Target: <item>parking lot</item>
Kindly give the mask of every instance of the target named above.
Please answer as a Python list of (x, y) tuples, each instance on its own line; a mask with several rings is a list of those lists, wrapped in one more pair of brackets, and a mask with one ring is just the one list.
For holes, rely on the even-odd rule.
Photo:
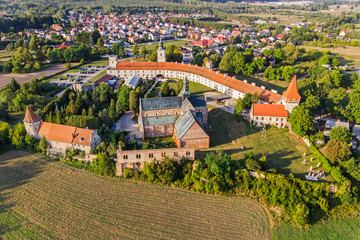
[(91, 83), (90, 79), (91, 79), (107, 69), (107, 66), (87, 65), (86, 66), (79, 69), (78, 72), (67, 72), (62, 75), (62, 76), (50, 81), (50, 84), (61, 86), (71, 86), (76, 83), (81, 83), (79, 84), (86, 83)]

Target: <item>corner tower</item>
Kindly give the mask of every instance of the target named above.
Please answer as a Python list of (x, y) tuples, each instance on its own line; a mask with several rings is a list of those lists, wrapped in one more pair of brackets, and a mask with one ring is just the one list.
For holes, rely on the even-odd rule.
[(292, 112), (293, 108), (299, 105), (301, 98), (300, 94), (298, 92), (296, 75), (295, 75), (292, 80), (287, 90), (283, 92), (282, 100), (282, 104), (285, 105), (285, 109), (289, 112), (289, 114)]
[(158, 47), (157, 54), (157, 62), (166, 62), (166, 50), (163, 45), (162, 39), (160, 37), (159, 49)]
[(27, 134), (35, 138), (39, 138), (38, 133), (42, 119), (38, 116), (27, 106), (26, 109), (25, 116), (23, 121)]

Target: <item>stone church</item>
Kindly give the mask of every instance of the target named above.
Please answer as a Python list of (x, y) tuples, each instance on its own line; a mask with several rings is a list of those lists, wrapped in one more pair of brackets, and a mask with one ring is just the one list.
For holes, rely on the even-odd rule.
[(140, 99), (139, 125), (144, 139), (149, 138), (158, 137), (173, 136), (178, 148), (208, 148), (210, 144), (210, 138), (205, 129), (207, 124), (208, 112), (205, 97), (204, 95), (191, 95), (189, 91), (189, 83), (187, 78), (185, 78), (183, 89), (180, 96), (155, 98), (144, 98)]

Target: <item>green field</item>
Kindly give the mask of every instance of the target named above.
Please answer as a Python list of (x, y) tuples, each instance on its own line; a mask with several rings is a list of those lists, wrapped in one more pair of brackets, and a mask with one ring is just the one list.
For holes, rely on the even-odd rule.
[(0, 239), (270, 239), (270, 223), (266, 211), (258, 204), (252, 201), (235, 197), (224, 197), (201, 194), (179, 189), (117, 179), (111, 179), (97, 176), (84, 171), (71, 168), (56, 162), (50, 162), (38, 156), (19, 151), (13, 151), (0, 155)]
[[(311, 165), (315, 171), (320, 170), (325, 170), (321, 167), (318, 168), (316, 158), (305, 144), (294, 135), (291, 135), (287, 129), (270, 128), (266, 132), (266, 138), (262, 136), (261, 128), (252, 128), (247, 121), (236, 122), (231, 114), (219, 109), (208, 105), (209, 111), (208, 123), (214, 130), (209, 132), (210, 138), (210, 149), (197, 152), (197, 158), (203, 158), (208, 151), (219, 150), (223, 150), (231, 155), (233, 159), (244, 159), (244, 154), (248, 151), (252, 151), (256, 159), (263, 155), (267, 155), (267, 159), (270, 168), (276, 169), (278, 173), (288, 174), (292, 173), (297, 177), (304, 179), (304, 175), (308, 174)], [(330, 175), (326, 175), (325, 181), (333, 181)], [(303, 164), (303, 154), (306, 153), (307, 162)], [(310, 162), (311, 157), (313, 157), (313, 161)]]
[(189, 81), (189, 90), (191, 94), (199, 95), (208, 92), (220, 93), (219, 92), (211, 88), (196, 82)]
[[(151, 92), (150, 92), (148, 97), (151, 98), (158, 97), (160, 96), (161, 88), (161, 87), (163, 83), (159, 81), (157, 85), (153, 88)], [(175, 80), (169, 80), (168, 83), (169, 83), (169, 87), (175, 89), (176, 91), (177, 87), (177, 81)]]
[[(163, 43), (164, 47), (171, 45), (174, 45), (178, 47), (182, 47), (185, 43), (186, 44), (190, 42), (187, 40), (176, 40), (172, 41), (164, 41)], [(151, 53), (157, 44), (160, 44), (157, 42), (155, 43), (147, 44), (145, 45), (147, 50)]]
[(312, 240), (316, 239), (339, 240), (347, 240), (360, 239), (360, 218), (353, 219), (341, 219), (333, 220), (323, 223), (318, 223), (314, 225), (307, 229), (301, 229), (296, 227), (285, 225), (276, 227), (272, 230), (272, 234), (271, 239), (275, 240), (292, 239), (295, 235), (297, 240)]

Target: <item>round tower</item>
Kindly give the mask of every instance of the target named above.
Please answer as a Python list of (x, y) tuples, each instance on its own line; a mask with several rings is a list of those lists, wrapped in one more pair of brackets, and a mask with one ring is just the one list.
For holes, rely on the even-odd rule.
[(38, 133), (42, 119), (38, 116), (28, 107), (26, 109), (25, 116), (23, 121), (27, 134), (35, 138), (40, 138), (38, 135)]

